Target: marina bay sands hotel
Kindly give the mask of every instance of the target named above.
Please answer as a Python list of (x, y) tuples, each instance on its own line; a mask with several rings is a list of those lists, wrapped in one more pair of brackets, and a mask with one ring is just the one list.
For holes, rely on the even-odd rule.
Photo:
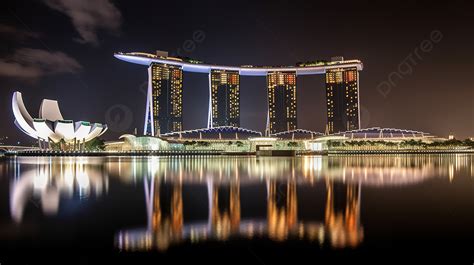
[(154, 54), (138, 52), (126, 53), (115, 53), (115, 57), (124, 61), (148, 66), (148, 85), (144, 134), (153, 136), (183, 130), (183, 72), (193, 72), (209, 74), (209, 97), (208, 128), (225, 126), (240, 127), (240, 76), (265, 76), (267, 81), (268, 107), (266, 134), (268, 135), (297, 129), (297, 77), (303, 75), (326, 74), (326, 98), (327, 116), (326, 133), (332, 133), (351, 130), (360, 129), (359, 74), (363, 67), (360, 60), (345, 60), (341, 57), (335, 57), (328, 61), (318, 61), (299, 63), (295, 66), (280, 66), (264, 67), (248, 65), (239, 66), (227, 66), (207, 64), (193, 59), (170, 57), (167, 52), (158, 51)]

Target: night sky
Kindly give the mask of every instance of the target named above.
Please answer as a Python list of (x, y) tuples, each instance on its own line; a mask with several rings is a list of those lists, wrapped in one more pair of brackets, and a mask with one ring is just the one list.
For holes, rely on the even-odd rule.
[[(375, 126), (419, 130), (445, 137), (452, 132), (458, 138), (474, 137), (474, 41), (472, 4), (467, 1), (390, 1), (301, 1), (223, 1), (217, 2), (195, 1), (164, 1), (52, 0), (2, 2), (0, 21), (1, 48), (0, 53), (0, 136), (9, 136), (9, 143), (31, 144), (31, 139), (21, 133), (13, 124), (14, 119), (11, 109), (11, 96), (14, 91), (21, 91), (29, 112), (36, 115), (43, 98), (58, 99), (65, 119), (94, 121), (108, 124), (111, 130), (103, 136), (109, 141), (125, 133), (132, 133), (135, 127), (142, 133), (145, 109), (146, 67), (123, 62), (113, 57), (114, 52), (122, 52), (166, 50), (173, 55), (187, 56), (210, 63), (229, 65), (293, 65), (297, 62), (330, 58), (334, 56), (361, 60), (365, 68), (360, 74), (361, 119), (363, 128)], [(324, 132), (326, 119), (324, 75), (298, 77), (298, 128)], [(208, 75), (185, 72), (184, 77), (184, 129), (205, 128), (208, 108)], [(264, 77), (241, 77), (241, 127), (263, 131), (266, 120), (266, 90)]]

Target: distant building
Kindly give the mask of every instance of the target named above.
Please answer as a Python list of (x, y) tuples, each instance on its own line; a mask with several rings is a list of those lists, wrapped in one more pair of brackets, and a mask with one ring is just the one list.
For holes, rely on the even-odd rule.
[(119, 141), (106, 142), (105, 147), (106, 151), (142, 151), (146, 150), (151, 151), (193, 151), (197, 150), (201, 151), (208, 150), (234, 152), (244, 152), (249, 151), (251, 147), (249, 139), (261, 137), (261, 133), (256, 131), (230, 126), (223, 126), (221, 127), (207, 128), (168, 133), (162, 134), (158, 137), (126, 135), (121, 136)]
[(259, 132), (247, 129), (230, 126), (223, 126), (221, 127), (208, 128), (189, 130), (183, 131), (170, 133), (161, 135), (161, 138), (171, 140), (169, 139), (180, 140), (246, 140), (253, 137), (260, 137), (263, 135)]
[(334, 69), (328, 69), (326, 73), (326, 87), (327, 121), (327, 133), (333, 133), (359, 129), (360, 127), (359, 99), (358, 70), (357, 68), (338, 68)]
[(215, 70), (211, 70), (210, 75), (211, 97), (210, 106), (211, 110), (210, 112), (209, 127), (229, 126), (240, 127), (240, 93), (239, 89), (240, 83), (240, 76), (238, 71)]
[(181, 131), (183, 127), (182, 107), (183, 103), (182, 98), (183, 79), (181, 67), (171, 65), (156, 63), (152, 63), (148, 69), (149, 81), (147, 94), (146, 117), (144, 132), (144, 134), (153, 136), (176, 131)]
[(371, 128), (359, 129), (335, 133), (330, 136), (342, 136), (349, 140), (370, 140), (375, 141), (379, 140), (392, 141), (421, 140), (433, 140), (435, 137), (429, 133), (425, 132), (404, 129), (388, 128), (373, 127)]
[(74, 147), (79, 146), (100, 136), (107, 131), (107, 126), (99, 123), (93, 123), (86, 121), (80, 121), (74, 122), (71, 120), (65, 120), (62, 115), (57, 100), (44, 99), (41, 104), (38, 118), (32, 118), (24, 104), (21, 92), (14, 92), (12, 99), (12, 108), (15, 119), (15, 125), (24, 133), (38, 140), (40, 148), (49, 148), (50, 142), (57, 143), (74, 144)]
[[(361, 129), (339, 132), (333, 134), (321, 136), (317, 138), (310, 140), (305, 143), (307, 150), (317, 151), (328, 150), (328, 142), (336, 142), (340, 144), (351, 143), (361, 143), (361, 145), (345, 146), (339, 146), (338, 149), (371, 150), (377, 150), (398, 149), (398, 146), (404, 142), (414, 141), (416, 142), (425, 143), (442, 142), (447, 139), (438, 137), (426, 132), (412, 130), (389, 128), (372, 127), (372, 128)], [(387, 147), (387, 142), (391, 146)], [(409, 149), (414, 147), (405, 147)]]
[(269, 72), (267, 76), (268, 107), (267, 128), (267, 132), (270, 134), (274, 134), (280, 132), (294, 130), (297, 128), (297, 112), (296, 81), (296, 72)]
[[(168, 58), (166, 53), (157, 51), (156, 58), (164, 62), (151, 62), (149, 69), (149, 83), (146, 120), (144, 131), (145, 135), (156, 135), (183, 130), (182, 120), (182, 77), (183, 71), (209, 72), (210, 97), (209, 104), (208, 127), (232, 126), (240, 127), (240, 76), (243, 70), (238, 68), (234, 69), (222, 69), (197, 65), (189, 66), (180, 59)], [(335, 57), (327, 64), (333, 67), (325, 69), (326, 79), (327, 113), (327, 133), (331, 133), (359, 129), (360, 125), (358, 71), (362, 69), (358, 62), (353, 66), (349, 66), (353, 61), (344, 61), (344, 57)], [(296, 84), (297, 74), (308, 74), (301, 69), (278, 71), (273, 71), (269, 68), (264, 70), (256, 69), (250, 73), (245, 73), (251, 75), (260, 75), (266, 72), (267, 80), (268, 109), (267, 126), (267, 134), (273, 134), (297, 129), (297, 107)], [(332, 66), (340, 65), (341, 67)]]
[[(342, 57), (333, 57), (331, 61), (319, 60), (299, 63), (295, 65), (263, 66), (248, 65), (236, 66), (209, 64), (195, 59), (172, 57), (166, 51), (156, 51), (155, 53), (133, 52), (126, 53), (118, 52), (114, 56), (120, 60), (149, 67), (149, 85), (146, 116), (144, 129), (145, 135), (157, 135), (171, 132), (182, 131), (182, 71), (205, 74), (209, 75), (209, 106), (207, 127), (231, 126), (240, 127), (240, 76), (267, 77), (268, 108), (266, 134), (268, 135), (297, 129), (297, 114), (296, 81), (297, 76), (326, 74), (328, 95), (328, 128), (327, 133), (350, 130), (359, 128), (358, 79), (358, 72), (364, 68), (361, 60), (346, 60)], [(167, 97), (171, 99), (167, 105), (163, 102)], [(176, 77), (169, 72), (177, 72)], [(348, 98), (341, 98), (347, 94)]]
[(144, 136), (138, 136), (127, 134), (120, 136), (119, 141), (111, 142), (107, 144), (106, 150), (111, 151), (131, 151), (154, 150), (179, 150), (183, 149), (182, 144), (164, 140), (164, 139), (156, 137)]
[(105, 147), (106, 151), (175, 151), (179, 152), (196, 151), (214, 151), (230, 153), (235, 152), (258, 152), (257, 155), (280, 155), (291, 156), (299, 152), (370, 152), (374, 153), (381, 152), (401, 153), (406, 152), (449, 152), (455, 150), (459, 150), (472, 152), (468, 145), (444, 145), (446, 138), (437, 137), (425, 132), (411, 130), (377, 127), (347, 131), (328, 135), (312, 131), (300, 129), (282, 132), (262, 137), (261, 132), (230, 126), (198, 129), (162, 134), (158, 137), (125, 135), (121, 137), (120, 141), (106, 142)]
[(308, 140), (317, 138), (324, 135), (323, 133), (312, 131), (301, 129), (297, 129), (295, 130), (286, 131), (269, 135), (272, 137), (277, 137), (278, 139), (287, 140)]

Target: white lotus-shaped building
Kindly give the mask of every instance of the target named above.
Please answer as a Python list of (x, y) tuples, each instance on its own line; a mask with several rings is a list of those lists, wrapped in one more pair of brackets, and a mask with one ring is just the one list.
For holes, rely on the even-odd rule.
[(94, 123), (83, 121), (74, 122), (71, 120), (65, 120), (60, 111), (58, 103), (56, 100), (44, 99), (41, 104), (38, 118), (32, 118), (25, 106), (23, 101), (21, 92), (14, 92), (12, 99), (12, 107), (15, 118), (15, 124), (21, 131), (34, 138), (39, 140), (57, 143), (63, 140), (67, 143), (71, 143), (76, 141), (80, 143), (84, 143), (102, 135), (106, 132), (108, 126), (98, 123)]

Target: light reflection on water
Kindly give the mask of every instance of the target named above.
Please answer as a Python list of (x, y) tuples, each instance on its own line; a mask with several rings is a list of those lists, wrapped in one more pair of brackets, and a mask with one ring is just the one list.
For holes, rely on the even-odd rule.
[[(386, 156), (314, 156), (291, 158), (217, 157), (164, 157), (46, 158), (16, 158), (0, 163), (0, 177), (9, 177), (9, 208), (12, 222), (22, 224), (28, 203), (37, 202), (45, 216), (56, 216), (62, 201), (72, 200), (84, 205), (101, 197), (114, 196), (120, 198), (121, 194), (112, 194), (108, 182), (117, 181), (120, 185), (138, 187), (143, 193), (143, 204), (136, 206), (145, 208), (146, 222), (137, 227), (122, 227), (116, 231), (115, 244), (118, 249), (128, 251), (157, 249), (162, 251), (181, 243), (195, 243), (209, 241), (225, 241), (237, 238), (252, 239), (267, 238), (274, 241), (299, 240), (318, 245), (328, 245), (334, 248), (355, 248), (364, 241), (364, 226), (361, 220), (361, 198), (364, 188), (404, 187), (421, 183), (430, 179), (446, 179), (448, 183), (453, 181), (460, 172), (470, 175), (471, 181), (474, 176), (472, 155), (390, 155)], [(320, 212), (319, 219), (300, 218), (300, 209), (315, 208), (312, 200), (300, 200), (303, 187), (309, 187), (323, 193), (319, 209), (313, 209)], [(254, 186), (264, 187), (260, 190), (265, 205), (260, 214), (242, 215), (243, 211), (252, 205), (243, 203), (241, 198)], [(207, 219), (185, 219), (184, 208), (205, 205)], [(199, 187), (204, 187), (207, 194), (205, 198), (187, 205), (185, 197)]]
[(420, 182), (427, 178), (439, 175), (453, 177), (455, 170), (471, 165), (471, 155), (428, 156), (382, 156), (378, 157), (354, 156), (328, 157), (324, 156), (310, 156), (298, 158), (266, 158), (221, 157), (211, 158), (202, 157), (194, 158), (118, 158), (114, 161), (107, 161), (107, 171), (122, 178), (126, 181), (135, 181), (144, 177), (159, 177), (167, 181), (184, 181), (188, 183), (200, 183), (209, 178), (225, 182), (237, 177), (241, 182), (250, 183), (264, 179), (283, 178), (293, 178), (298, 182), (313, 182), (322, 178), (330, 178), (338, 181), (354, 183), (361, 183), (365, 185), (403, 185)]

